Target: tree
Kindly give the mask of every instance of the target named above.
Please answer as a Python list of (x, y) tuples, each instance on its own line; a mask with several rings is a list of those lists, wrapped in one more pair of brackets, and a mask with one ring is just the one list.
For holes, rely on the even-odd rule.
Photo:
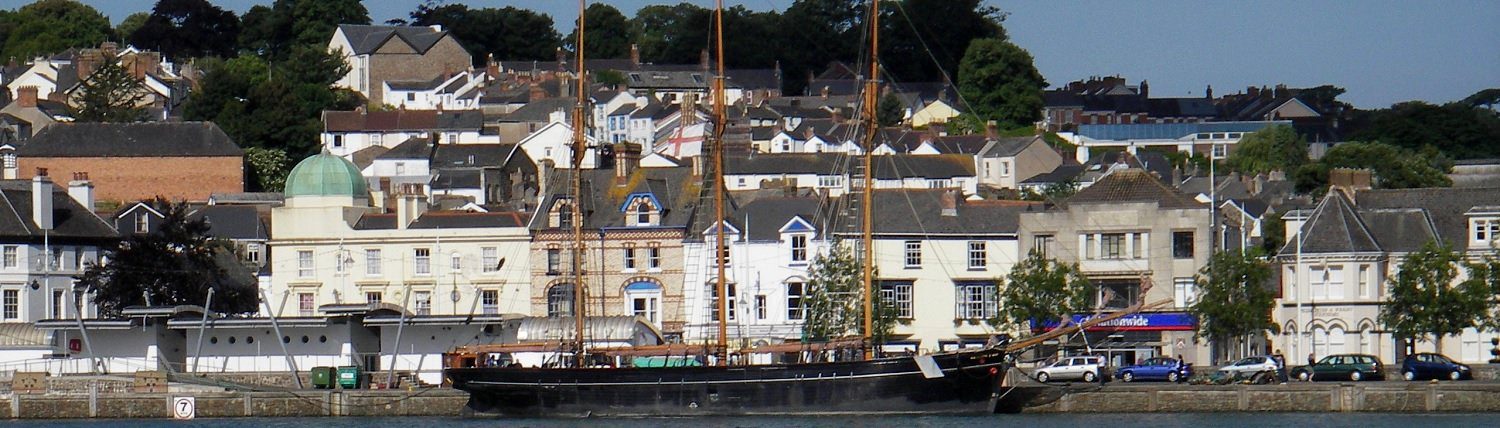
[[(334, 55), (316, 47), (299, 48), (287, 55), (293, 60), (284, 61), (273, 67), (258, 57), (246, 54), (228, 61), (207, 61), (203, 63), (204, 76), (199, 88), (184, 107), (184, 116), (190, 120), (214, 121), (241, 146), (281, 150), (291, 160), (299, 160), (316, 152), (320, 146), (318, 136), (322, 128), (320, 115), (323, 110), (347, 110), (363, 103), (348, 90), (332, 88), (331, 84), (347, 71), (347, 66)], [(273, 175), (260, 175), (256, 180), (273, 187), (280, 178)], [(274, 168), (259, 172), (269, 174)]]
[(1430, 241), (1421, 250), (1408, 254), (1400, 264), (1398, 272), (1390, 280), (1390, 296), (1381, 309), (1379, 319), (1395, 336), (1404, 340), (1421, 340), (1430, 336), (1440, 350), (1444, 336), (1460, 334), (1465, 328), (1477, 327), (1489, 314), (1488, 300), (1491, 295), (1486, 280), (1469, 280), (1455, 284), (1460, 255), (1451, 249)]
[(1026, 329), (1034, 323), (1038, 325), (1055, 324), (1060, 326), (1064, 320), (1070, 320), (1073, 314), (1087, 311), (1092, 308), (1091, 302), (1094, 289), (1075, 264), (1064, 264), (1049, 258), (1034, 249), (1022, 260), (1014, 265), (1006, 281), (998, 289), (1001, 311), (988, 323), (997, 328), (1008, 327)]
[(673, 6), (653, 5), (640, 8), (631, 23), (642, 61), (647, 62), (667, 64), (691, 64), (699, 62), (701, 53), (708, 45), (712, 28), (712, 11), (687, 2), (683, 2)]
[(1308, 161), (1308, 150), (1306, 141), (1289, 126), (1283, 125), (1275, 125), (1247, 135), (1236, 144), (1234, 152), (1230, 154), (1227, 162), (1239, 172), (1251, 175), (1279, 171), (1294, 171)]
[[(862, 262), (856, 258), (851, 246), (835, 241), (828, 252), (815, 257), (809, 268), (806, 296), (803, 300), (805, 317), (802, 328), (804, 341), (823, 341), (860, 334), (863, 327), (863, 289)], [(876, 301), (871, 303), (877, 308), (872, 337), (878, 339), (889, 337), (894, 324), (894, 313), (890, 305)]]
[(133, 122), (143, 120), (146, 115), (146, 110), (143, 106), (148, 94), (140, 78), (134, 76), (119, 64), (119, 58), (111, 55), (105, 55), (103, 60), (95, 71), (79, 83), (71, 98), (70, 115), (78, 122)]
[[(631, 34), (631, 27), (627, 18), (615, 7), (602, 3), (594, 3), (587, 6), (584, 13), (586, 27), (585, 54), (586, 58), (617, 58), (626, 57), (629, 53)], [(563, 48), (576, 53), (577, 33), (577, 19), (574, 29), (562, 42)]]
[(555, 53), (561, 42), (550, 17), (525, 9), (511, 7), (471, 9), (462, 4), (445, 4), (440, 1), (429, 0), (410, 13), (411, 25), (441, 25), (455, 37), (473, 57), (475, 65), (483, 66), (488, 55), (493, 54), (495, 60), (550, 60), (555, 58)]
[(1304, 193), (1327, 186), (1329, 172), (1335, 168), (1372, 169), (1377, 188), (1391, 189), (1451, 186), (1452, 182), (1446, 174), (1452, 167), (1451, 162), (1434, 148), (1426, 148), (1420, 154), (1384, 143), (1349, 142), (1335, 146), (1327, 151), (1319, 161), (1305, 165), (1297, 170), (1295, 176), (1298, 190)]
[(904, 0), (899, 2), (887, 2), (893, 6), (882, 18), (882, 64), (896, 81), (919, 82), (956, 82), (960, 62), (972, 40), (987, 38), (1006, 40), (1007, 36), (1001, 24), (1007, 16), (997, 8), (985, 5), (979, 0)]
[(157, 199), (151, 205), (165, 217), (158, 229), (150, 234), (133, 234), (105, 251), (110, 263), (91, 265), (79, 279), (76, 287), (90, 290), (102, 316), (110, 317), (119, 316), (124, 308), (136, 306), (204, 305), (209, 288), (215, 290), (211, 310), (226, 313), (247, 313), (255, 311), (258, 302), (255, 277), (236, 261), (230, 250), (207, 235), (209, 227), (204, 219), (189, 220), (188, 206)]
[(894, 92), (890, 92), (881, 97), (877, 105), (877, 121), (880, 126), (893, 126), (901, 124), (905, 118), (905, 109), (901, 100)]
[(1494, 110), (1477, 106), (1475, 102), (1484, 97), (1482, 91), (1476, 100), (1455, 102), (1439, 106), (1417, 101), (1398, 103), (1389, 108), (1365, 112), (1347, 126), (1352, 129), (1348, 141), (1378, 141), (1411, 150), (1419, 150), (1430, 145), (1452, 159), (1467, 159), (1500, 157), (1500, 115)]
[(1195, 277), (1194, 281), (1199, 293), (1196, 301), (1190, 307), (1190, 312), (1198, 318), (1198, 334), (1215, 343), (1215, 349), (1226, 350), (1233, 349), (1237, 355), (1246, 352), (1252, 337), (1281, 331), (1271, 317), (1276, 298), (1271, 279), (1273, 271), (1258, 249), (1253, 248), (1246, 252), (1235, 250), (1217, 252)]
[(959, 91), (970, 104), (969, 108), (982, 119), (1000, 121), (1003, 127), (1009, 128), (1032, 125), (1040, 116), (1043, 105), (1042, 98), (1042, 89), (1046, 87), (1046, 82), (1033, 64), (1032, 57), (1028, 52), (1012, 43), (999, 39), (990, 38), (974, 40), (970, 45), (959, 68)]
[(1488, 88), (1476, 92), (1463, 100), (1461, 103), (1475, 107), (1485, 107), (1494, 110), (1496, 105), (1500, 103), (1500, 88)]
[[(775, 33), (777, 37), (772, 38), (778, 47), (796, 47), (796, 49), (782, 49), (781, 64), (785, 76), (783, 89), (786, 94), (800, 94), (804, 92), (808, 83), (806, 78), (823, 70), (832, 61), (851, 61), (856, 59), (860, 41), (865, 39), (861, 37), (863, 17), (866, 13), (866, 8), (860, 7), (860, 2), (855, 0), (796, 0), (782, 13), (779, 26), (775, 27), (784, 30)], [(638, 36), (638, 42), (644, 46), (645, 41)], [(636, 21), (637, 29), (643, 24)]]
[(70, 48), (94, 47), (109, 39), (114, 34), (108, 19), (91, 7), (79, 2), (68, 0), (39, 0), (20, 8), (6, 19), (15, 26), (6, 31), (3, 56), (23, 59), (60, 52)]
[(155, 49), (168, 58), (180, 59), (207, 56), (229, 57), (235, 53), (240, 29), (240, 19), (231, 12), (226, 11), (205, 0), (159, 0), (145, 23), (136, 31), (123, 35), (132, 45), (145, 49)]
[(255, 147), (244, 148), (247, 169), (251, 180), (255, 187), (249, 190), (263, 192), (283, 192), (286, 178), (289, 172), (290, 160), (285, 150)]
[(338, 25), (343, 24), (367, 24), (371, 22), (367, 11), (359, 0), (276, 0), (270, 7), (254, 6), (241, 17), (242, 32), (239, 39), (241, 48), (255, 52), (269, 59), (281, 61), (296, 48), (320, 48), (327, 45)]
[(115, 27), (114, 31), (116, 35), (127, 39), (137, 30), (145, 25), (151, 14), (146, 12), (137, 12), (129, 15), (121, 21), (121, 23)]
[[(1478, 261), (1467, 264), (1468, 277), (1465, 281), (1470, 283), (1464, 286), (1477, 293), (1481, 290), (1488, 296), (1500, 295), (1500, 259), (1496, 259), (1495, 254), (1491, 254)], [(1482, 317), (1481, 326), (1492, 331), (1500, 329), (1500, 305), (1492, 305), (1488, 305), (1487, 313)]]

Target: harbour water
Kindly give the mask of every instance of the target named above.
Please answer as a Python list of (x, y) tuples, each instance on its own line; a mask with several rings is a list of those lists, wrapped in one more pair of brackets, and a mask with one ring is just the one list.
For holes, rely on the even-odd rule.
[(1374, 428), (1427, 426), (1453, 428), (1496, 426), (1495, 414), (1275, 413), (1210, 413), (1158, 414), (1031, 414), (957, 417), (949, 416), (903, 416), (865, 417), (855, 416), (787, 417), (764, 416), (750, 417), (598, 419), (477, 419), (416, 417), (402, 418), (257, 418), (201, 419), (186, 421), (158, 420), (41, 420), (7, 421), (4, 426), (18, 428), (43, 427), (131, 428), (140, 427), (206, 428), (362, 428), (392, 426), (477, 428), (482, 427), (514, 427), (537, 428), (565, 427), (684, 428), (723, 427), (727, 428), (786, 427), (813, 428), (897, 427), (939, 428), (1011, 426), (1033, 428), (1059, 427), (1160, 428), (1187, 427), (1343, 427)]

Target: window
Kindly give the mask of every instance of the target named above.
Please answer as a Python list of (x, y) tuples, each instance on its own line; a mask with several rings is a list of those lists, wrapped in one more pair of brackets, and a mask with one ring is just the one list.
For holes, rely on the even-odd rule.
[(48, 268), (54, 271), (62, 269), (63, 251), (61, 248), (51, 248), (49, 251), (48, 264)]
[(498, 255), (498, 251), (496, 247), (481, 247), (481, 253), (483, 268), (483, 272), (489, 273), (498, 271), (500, 268)]
[(3, 306), (3, 318), (8, 320), (15, 319), (19, 319), (19, 290), (11, 289), (3, 290), (3, 302), (0, 302), (0, 306)]
[[(1213, 144), (1211, 151), (1211, 158), (1217, 159), (1226, 157), (1227, 153), (1227, 147), (1222, 144)], [(1215, 134), (1216, 138), (1222, 139), (1222, 134)]]
[(312, 293), (298, 293), (299, 311), (300, 316), (307, 317), (314, 316), (315, 302), (315, 295)]
[(557, 211), (558, 215), (557, 227), (562, 228), (568, 228), (572, 227), (574, 219), (573, 210), (570, 203), (565, 202), (559, 202)]
[(1344, 297), (1342, 266), (1315, 266), (1310, 269), (1310, 285), (1312, 297), (1316, 299), (1341, 299)]
[(755, 295), (755, 302), (756, 320), (763, 320), (767, 318), (767, 295)]
[(904, 246), (905, 250), (904, 265), (907, 268), (919, 268), (922, 263), (921, 241), (905, 241)]
[(986, 243), (982, 241), (970, 241), (968, 244), (968, 269), (984, 269), (987, 263), (987, 256)]
[(645, 318), (649, 323), (658, 323), (660, 318), (660, 304), (662, 296), (662, 288), (660, 284), (647, 280), (632, 282), (625, 287), (626, 309), (631, 315)]
[(377, 249), (365, 249), (366, 267), (366, 272), (367, 276), (382, 276), (382, 269), (381, 250)]
[(135, 232), (143, 234), (149, 232), (149, 218), (147, 214), (143, 213), (138, 213), (135, 217)]
[[(726, 311), (728, 315), (728, 320), (732, 321), (736, 320), (736, 313), (737, 313), (735, 296), (737, 295), (734, 283), (726, 283), (725, 286), (728, 296), (730, 296), (726, 302)], [(710, 282), (708, 286), (712, 294), (709, 303), (708, 311), (712, 316), (712, 321), (717, 321), (721, 318), (718, 311), (719, 295), (719, 291), (716, 282)]]
[(499, 315), (499, 290), (488, 289), (486, 290), (482, 290), (480, 296), (482, 313), (486, 315)]
[(570, 316), (573, 314), (574, 298), (574, 292), (571, 284), (557, 284), (549, 288), (547, 296), (547, 316), (551, 317), (566, 316)]
[(1345, 340), (1346, 336), (1344, 329), (1338, 327), (1334, 327), (1329, 330), (1328, 348), (1330, 353), (1339, 353), (1348, 352), (1345, 348), (1346, 344)]
[(430, 291), (414, 291), (413, 297), (415, 313), (417, 315), (431, 315), (432, 298)]
[(956, 318), (969, 320), (993, 318), (998, 312), (997, 292), (995, 284), (991, 282), (964, 282), (956, 284), (956, 306), (955, 310)]
[(365, 299), (368, 304), (376, 304), (382, 302), (383, 298), (383, 293), (376, 291), (365, 292)]
[(636, 223), (640, 226), (646, 226), (651, 225), (651, 208), (649, 204), (645, 203), (639, 203), (636, 208)]
[(928, 179), (928, 188), (933, 189), (950, 188), (954, 187), (952, 179)]
[(56, 319), (60, 319), (64, 317), (65, 298), (65, 294), (64, 290), (58, 289), (54, 289), (52, 293), (52, 303), (50, 317), (48, 318)]
[(1473, 241), (1479, 243), (1485, 243), (1500, 238), (1500, 219), (1476, 219), (1471, 221), (1474, 235)]
[(1002, 161), (1000, 164), (1000, 175), (1003, 177), (1007, 177), (1011, 175), (1010, 166), (1010, 161)]
[(8, 269), (17, 268), (18, 266), (18, 246), (3, 246), (3, 267)]
[(661, 268), (661, 248), (655, 243), (651, 243), (647, 250), (648, 252), (648, 268), (651, 269), (656, 270)]
[(335, 272), (341, 275), (346, 272), (346, 265), (352, 261), (345, 250), (337, 250), (334, 254), (334, 260)]
[(1047, 234), (1043, 235), (1035, 235), (1033, 239), (1033, 246), (1032, 250), (1043, 257), (1048, 255), (1052, 248), (1055, 240), (1053, 235)]
[(808, 239), (807, 235), (800, 234), (790, 235), (791, 253), (791, 262), (795, 264), (805, 263), (807, 260), (807, 249)]
[(430, 249), (422, 248), (414, 249), (414, 271), (416, 275), (431, 275), (431, 253)]
[(560, 249), (552, 248), (553, 249), (546, 249), (547, 275), (559, 275), (560, 271)]
[(1197, 298), (1196, 283), (1193, 278), (1174, 278), (1174, 303), (1176, 307), (1181, 308), (1189, 307), (1196, 303)]
[(333, 134), (331, 144), (333, 148), (342, 148), (344, 143), (342, 134)]
[(723, 260), (724, 266), (731, 266), (732, 264), (730, 249), (728, 243), (720, 248), (720, 253), (712, 262), (711, 266), (718, 266), (719, 260)]
[(399, 176), (405, 174), (406, 170), (404, 162), (395, 162), (395, 175)]
[(1177, 259), (1189, 259), (1193, 258), (1194, 248), (1194, 232), (1190, 231), (1172, 231), (1173, 257)]
[(904, 319), (910, 319), (914, 317), (913, 305), (912, 282), (901, 281), (903, 282), (883, 282), (880, 286), (880, 303), (894, 309), (897, 318)]
[(1103, 302), (1103, 309), (1122, 309), (1131, 306), (1139, 300), (1140, 290), (1140, 280), (1130, 279), (1128, 280), (1104, 280), (1098, 281), (1098, 292), (1096, 296), (1096, 302)]
[(805, 284), (801, 282), (786, 282), (787, 318), (790, 320), (800, 320), (804, 318), (804, 312), (805, 308), (803, 307), (804, 289)]
[(261, 260), (261, 245), (258, 243), (249, 243), (246, 245), (245, 256), (245, 261), (258, 264)]
[(462, 256), (457, 253), (451, 253), (450, 256), (450, 270), (456, 273), (462, 271)]
[(85, 250), (81, 247), (73, 247), (72, 251), (74, 264), (73, 263), (74, 270), (84, 270), (85, 268), (84, 257), (85, 259)]
[(314, 276), (314, 266), (313, 251), (309, 250), (298, 250), (298, 277), (303, 278), (309, 278)]
[(1125, 258), (1124, 248), (1125, 234), (1121, 233), (1116, 233), (1112, 234), (1100, 234), (1100, 258), (1108, 260), (1119, 259)]
[(1080, 251), (1084, 259), (1091, 260), (1097, 259), (1099, 252), (1096, 244), (1098, 239), (1096, 234), (1085, 234), (1080, 237), (1081, 247)]
[(818, 175), (818, 188), (836, 188), (842, 186), (844, 177), (840, 175)]
[(1362, 265), (1364, 264), (1358, 266), (1358, 275), (1357, 279), (1358, 283), (1359, 295), (1362, 298), (1369, 298), (1373, 294), (1370, 285), (1372, 281), (1369, 278), (1371, 271), (1368, 265)]
[(624, 270), (629, 271), (635, 271), (637, 267), (636, 258), (636, 249), (633, 244), (626, 243), (623, 252), (623, 260)]

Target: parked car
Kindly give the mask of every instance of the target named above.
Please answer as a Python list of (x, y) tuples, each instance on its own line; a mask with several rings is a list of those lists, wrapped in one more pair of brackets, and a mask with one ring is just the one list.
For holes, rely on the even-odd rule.
[(1259, 383), (1267, 383), (1278, 378), (1277, 371), (1279, 367), (1275, 357), (1268, 355), (1247, 357), (1220, 368), (1217, 373), (1217, 377), (1225, 379), (1250, 379)]
[(1440, 354), (1430, 353), (1419, 353), (1406, 356), (1402, 365), (1402, 375), (1405, 380), (1434, 379), (1464, 380), (1474, 378), (1469, 366), (1454, 361)]
[(1135, 365), (1122, 367), (1115, 371), (1122, 382), (1131, 382), (1141, 380), (1165, 380), (1171, 382), (1183, 381), (1192, 376), (1191, 365), (1170, 357), (1157, 357), (1145, 360)]
[(1353, 381), (1370, 380), (1383, 380), (1382, 364), (1377, 357), (1371, 355), (1357, 354), (1341, 354), (1327, 356), (1312, 365), (1299, 367), (1293, 370), (1291, 374), (1293, 378), (1304, 381), (1325, 380), (1349, 380)]
[(1057, 361), (1036, 371), (1035, 378), (1040, 382), (1049, 382), (1055, 380), (1081, 380), (1085, 382), (1095, 382), (1102, 378), (1107, 379), (1109, 374), (1107, 364), (1102, 356), (1072, 356), (1061, 358)]

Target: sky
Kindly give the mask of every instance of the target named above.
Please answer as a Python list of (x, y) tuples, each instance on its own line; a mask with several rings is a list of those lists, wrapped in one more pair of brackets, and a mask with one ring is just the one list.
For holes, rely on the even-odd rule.
[[(1201, 96), (1209, 85), (1217, 96), (1242, 91), (1248, 86), (1273, 86), (1281, 82), (1294, 88), (1331, 84), (1348, 89), (1341, 99), (1361, 108), (1376, 108), (1411, 99), (1437, 103), (1459, 100), (1483, 88), (1500, 87), (1500, 8), (1494, 0), (1258, 0), (1254, 1), (984, 0), (1010, 13), (1004, 24), (1013, 41), (1033, 54), (1037, 67), (1053, 86), (1092, 76), (1119, 75), (1134, 83), (1147, 79), (1152, 97)], [(474, 8), (512, 6), (531, 9), (551, 15), (562, 33), (570, 31), (577, 3), (564, 0), (451, 0)], [(155, 0), (82, 0), (117, 22), (132, 12), (149, 11)], [(405, 17), (421, 0), (364, 0), (374, 22)], [(743, 5), (755, 10), (784, 10), (794, 0), (725, 0), (726, 5)], [(631, 17), (641, 6), (679, 1), (616, 0), (607, 2)], [(269, 4), (273, 0), (209, 0), (240, 13), (257, 4)], [(0, 0), (0, 8), (11, 9), (27, 4), (30, 0)], [(691, 0), (695, 4), (711, 8), (712, 0)]]

